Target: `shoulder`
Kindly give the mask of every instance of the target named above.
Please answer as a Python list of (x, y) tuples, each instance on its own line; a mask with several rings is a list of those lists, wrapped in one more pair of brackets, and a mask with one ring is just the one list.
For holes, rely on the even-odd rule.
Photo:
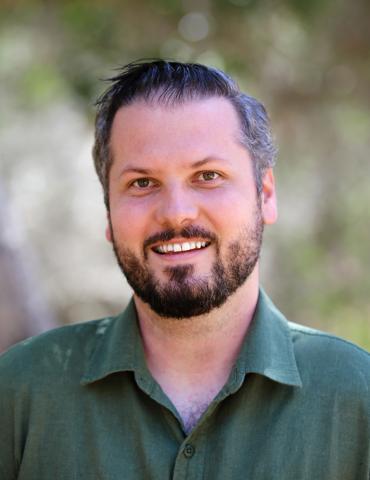
[(370, 402), (370, 355), (367, 351), (352, 343), (336, 336), (290, 322), (288, 322), (291, 334), (296, 360), (301, 376), (306, 378), (306, 381), (315, 382), (316, 386), (324, 390), (332, 388), (339, 392), (348, 390), (353, 393), (355, 391), (365, 393)]
[(45, 381), (49, 381), (52, 377), (60, 377), (65, 375), (74, 376), (81, 376), (99, 337), (111, 323), (115, 321), (115, 316), (57, 328), (37, 336), (29, 338), (15, 345), (0, 356), (0, 393), (3, 388), (19, 388), (23, 385), (31, 382), (35, 384)]

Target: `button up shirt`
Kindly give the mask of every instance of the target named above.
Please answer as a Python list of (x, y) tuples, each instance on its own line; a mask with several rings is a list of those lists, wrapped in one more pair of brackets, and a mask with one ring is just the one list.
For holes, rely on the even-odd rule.
[(120, 316), (60, 328), (18, 344), (0, 357), (0, 480), (129, 480), (133, 479), (216, 480), (370, 480), (370, 354), (344, 340), (287, 322), (261, 290), (254, 317), (240, 353), (227, 382), (190, 433), (185, 435), (179, 413), (148, 371), (133, 301)]

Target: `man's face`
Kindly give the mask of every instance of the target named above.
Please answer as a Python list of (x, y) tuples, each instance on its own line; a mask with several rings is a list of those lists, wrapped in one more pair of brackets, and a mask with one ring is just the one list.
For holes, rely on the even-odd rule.
[(110, 147), (113, 158), (109, 179), (109, 194), (110, 212), (107, 238), (112, 241), (117, 259), (135, 293), (159, 315), (180, 318), (204, 314), (221, 305), (252, 275), (256, 276), (255, 269), (260, 250), (264, 223), (272, 223), (275, 218), (275, 201), (272, 172), (265, 176), (263, 195), (257, 199), (252, 163), (247, 151), (240, 142), (239, 121), (232, 105), (223, 98), (209, 98), (172, 106), (136, 102), (119, 110), (113, 122)]

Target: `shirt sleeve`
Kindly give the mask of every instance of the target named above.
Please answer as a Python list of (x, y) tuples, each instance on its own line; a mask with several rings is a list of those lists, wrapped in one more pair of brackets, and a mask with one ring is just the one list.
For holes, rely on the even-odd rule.
[(20, 454), (19, 444), (17, 445), (17, 437), (20, 433), (20, 423), (21, 421), (19, 417), (21, 409), (19, 403), (17, 406), (17, 399), (20, 395), (17, 386), (17, 374), (12, 367), (13, 360), (11, 351), (0, 356), (0, 476), (1, 480), (15, 480), (17, 477), (17, 473), (19, 462), (16, 461), (16, 453)]

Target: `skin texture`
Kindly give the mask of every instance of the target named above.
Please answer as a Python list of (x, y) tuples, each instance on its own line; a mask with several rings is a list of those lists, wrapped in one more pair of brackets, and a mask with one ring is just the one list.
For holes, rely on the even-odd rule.
[[(273, 173), (270, 169), (264, 174), (262, 194), (258, 199), (251, 160), (247, 151), (240, 141), (238, 116), (227, 99), (211, 98), (170, 106), (137, 102), (119, 109), (114, 119), (111, 135), (111, 149), (113, 161), (109, 179), (109, 222), (106, 232), (109, 241), (114, 241), (117, 253), (123, 255), (129, 252), (139, 265), (149, 271), (159, 286), (169, 286), (176, 279), (193, 286), (200, 282), (213, 283), (215, 261), (220, 260), (226, 268), (237, 255), (231, 246), (259, 247), (260, 238), (256, 239), (256, 231), (264, 224), (274, 223), (276, 216), (276, 204)], [(252, 318), (258, 296), (258, 262), (252, 265), (248, 277), (222, 305), (207, 312), (179, 320), (165, 317), (154, 310), (136, 294), (134, 295), (148, 366), (150, 371), (177, 408), (189, 431), (226, 381)], [(163, 244), (163, 233), (168, 243), (207, 240), (207, 248), (188, 252), (159, 254), (151, 248)], [(189, 228), (191, 238), (185, 238), (180, 232)]]

